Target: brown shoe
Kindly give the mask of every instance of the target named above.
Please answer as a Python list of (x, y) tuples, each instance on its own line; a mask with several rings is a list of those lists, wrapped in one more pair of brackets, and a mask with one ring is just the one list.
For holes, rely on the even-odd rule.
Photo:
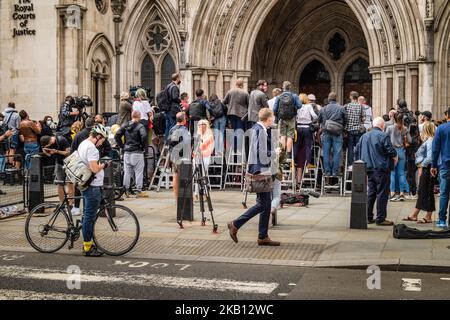
[(258, 245), (261, 246), (272, 246), (276, 247), (281, 245), (281, 243), (276, 241), (273, 241), (268, 237), (263, 240), (259, 239), (258, 240)]
[(381, 223), (377, 223), (377, 226), (393, 226), (394, 224), (393, 222), (386, 220), (385, 221)]
[(238, 229), (235, 227), (233, 222), (229, 222), (227, 225), (229, 230), (230, 236), (235, 243), (238, 243), (237, 232), (238, 234)]

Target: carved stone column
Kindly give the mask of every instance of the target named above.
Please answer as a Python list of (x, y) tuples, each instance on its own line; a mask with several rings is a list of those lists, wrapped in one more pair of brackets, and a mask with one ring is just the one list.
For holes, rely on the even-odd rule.
[(231, 81), (234, 74), (234, 73), (235, 72), (226, 70), (222, 72), (223, 76), (223, 96), (224, 98), (229, 91), (230, 91), (231, 87)]
[(201, 89), (202, 85), (202, 78), (204, 71), (203, 69), (194, 69), (192, 70), (193, 80), (193, 86), (192, 99), (195, 99), (196, 95), (195, 94), (196, 90)]
[(211, 69), (212, 70), (208, 70), (208, 96), (210, 96), (212, 94), (217, 94), (216, 83), (217, 85), (217, 78), (219, 74), (219, 70)]
[(393, 89), (393, 71), (392, 67), (384, 67), (383, 70), (385, 74), (386, 82), (386, 102), (385, 108), (386, 106), (386, 111), (390, 111), (390, 108), (394, 107)]
[(114, 94), (116, 109), (118, 113), (120, 103), (121, 83), (121, 79), (120, 74), (121, 64), (120, 57), (123, 53), (121, 50), (122, 44), (119, 39), (120, 39), (120, 24), (122, 21), (122, 16), (124, 11), (126, 7), (126, 0), (111, 0), (111, 8), (114, 15), (113, 19), (114, 23), (115, 30), (114, 35), (115, 33), (115, 45), (116, 67), (116, 72), (115, 95)]
[(394, 67), (397, 74), (398, 88), (398, 96), (394, 98), (399, 99), (405, 99), (406, 97), (406, 66), (404, 65), (398, 65)]
[(419, 65), (416, 63), (408, 65), (410, 75), (411, 97), (411, 103), (410, 101), (411, 109), (411, 110), (416, 111), (418, 110), (419, 102)]
[(61, 19), (60, 23), (61, 27), (59, 31), (60, 35), (60, 68), (59, 81), (60, 90), (59, 95), (61, 100), (68, 95), (79, 95), (80, 86), (82, 83), (81, 74), (82, 60), (80, 48), (81, 48), (81, 41), (83, 26), (83, 16), (87, 9), (76, 4), (74, 5), (67, 5), (57, 6), (56, 8)]
[(371, 70), (370, 71), (373, 76), (373, 102), (372, 104), (374, 117), (382, 116), (384, 113), (384, 107), (382, 111), (382, 109), (381, 90), (381, 68), (379, 67), (373, 67), (369, 69)]

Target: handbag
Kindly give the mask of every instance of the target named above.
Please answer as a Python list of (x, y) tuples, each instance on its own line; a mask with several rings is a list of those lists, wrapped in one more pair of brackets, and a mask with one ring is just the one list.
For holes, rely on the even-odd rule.
[(95, 175), (85, 163), (81, 159), (79, 155), (78, 150), (64, 160), (64, 168), (66, 175), (70, 182), (77, 186), (80, 191), (84, 191), (90, 186), (91, 182), (95, 179)]
[(325, 122), (324, 129), (327, 133), (337, 136), (338, 136), (342, 134), (344, 128), (343, 124), (340, 123), (333, 120), (328, 120)]
[(253, 174), (247, 173), (246, 176), (246, 182), (245, 191), (251, 193), (265, 193), (272, 192), (274, 188), (274, 181), (272, 177), (272, 175), (258, 174)]

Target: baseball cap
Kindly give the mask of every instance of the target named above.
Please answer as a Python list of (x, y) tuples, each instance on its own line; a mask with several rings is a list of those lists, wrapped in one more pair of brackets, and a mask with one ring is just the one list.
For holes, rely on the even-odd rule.
[(429, 111), (425, 111), (421, 113), (421, 114), (431, 120), (432, 118), (432, 113)]
[(310, 94), (309, 96), (308, 94), (308, 99), (311, 101), (316, 101), (316, 96), (312, 94)]

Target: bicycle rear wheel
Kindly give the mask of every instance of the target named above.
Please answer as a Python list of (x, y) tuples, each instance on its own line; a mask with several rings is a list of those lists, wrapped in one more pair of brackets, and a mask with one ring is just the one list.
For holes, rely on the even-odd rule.
[(131, 210), (125, 207), (117, 205), (110, 206), (106, 206), (99, 211), (94, 227), (94, 241), (99, 249), (108, 255), (113, 256), (120, 256), (129, 252), (134, 248), (138, 241), (140, 233), (140, 227), (136, 216)]
[(25, 231), (26, 237), (31, 246), (38, 251), (44, 253), (53, 253), (64, 247), (68, 240), (69, 236), (69, 220), (64, 208), (56, 212), (57, 205), (50, 203), (42, 203), (33, 209), (28, 215), (25, 226)]

